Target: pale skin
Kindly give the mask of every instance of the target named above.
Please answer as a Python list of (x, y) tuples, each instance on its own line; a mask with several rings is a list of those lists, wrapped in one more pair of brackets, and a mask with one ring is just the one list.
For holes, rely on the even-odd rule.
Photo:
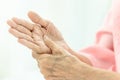
[[(41, 72), (44, 76), (46, 80), (102, 80), (120, 80), (120, 74), (103, 70), (94, 68), (95, 67), (90, 66), (91, 64), (91, 62), (87, 58), (83, 56), (78, 54), (70, 48), (64, 40), (61, 34), (54, 25), (50, 22), (46, 20), (41, 18), (38, 14), (35, 13), (30, 11), (28, 14), (29, 18), (33, 21), (33, 23), (20, 19), (16, 18), (12, 18), (12, 19), (7, 21), (7, 22), (10, 27), (10, 28), (9, 32), (15, 36), (16, 37), (17, 37), (19, 42), (29, 48), (33, 51), (33, 56), (37, 61)], [(73, 63), (74, 61), (74, 65)], [(97, 76), (94, 76), (95, 75)]]

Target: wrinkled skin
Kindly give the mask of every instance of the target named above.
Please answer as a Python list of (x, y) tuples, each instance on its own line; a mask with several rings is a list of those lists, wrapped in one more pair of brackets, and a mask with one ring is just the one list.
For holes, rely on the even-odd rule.
[[(78, 64), (79, 60), (75, 57), (74, 57), (71, 55), (69, 55), (76, 52), (69, 53), (72, 51), (68, 46), (64, 40), (61, 34), (57, 29), (51, 22), (47, 21), (45, 21), (40, 17), (36, 14), (32, 12), (31, 11), (28, 15), (33, 22), (35, 22), (35, 24), (21, 19), (15, 18), (11, 19), (13, 20), (8, 20), (8, 26), (9, 24), (11, 28), (10, 28), (9, 32), (15, 36), (16, 37), (17, 37), (19, 42), (29, 48), (33, 50), (33, 57), (37, 60), (41, 71), (46, 78), (47, 74), (45, 73), (49, 73), (49, 70), (46, 70), (45, 67), (49, 67), (45, 64), (49, 62), (48, 61), (52, 64), (48, 64), (51, 65), (55, 64), (58, 66), (62, 65), (61, 66), (60, 68), (65, 70), (67, 69), (67, 72), (62, 71), (64, 70), (58, 71), (61, 73), (63, 72), (65, 73), (60, 76), (62, 76), (67, 79), (67, 75), (70, 74), (69, 78), (72, 78), (72, 75), (77, 77), (75, 78), (78, 79), (79, 79), (78, 75), (79, 75), (77, 68), (79, 63)], [(63, 55), (55, 56), (57, 55), (53, 56), (51, 55), (57, 52), (52, 51), (51, 48), (48, 47), (44, 42), (44, 36), (50, 37), (49, 38), (53, 41), (54, 41), (55, 44), (60, 46), (64, 51), (65, 49), (67, 53), (67, 57)], [(69, 69), (70, 67), (70, 69), (74, 68), (77, 70), (72, 70), (69, 72), (68, 73)], [(76, 62), (77, 63), (72, 66), (68, 66), (71, 65), (74, 62)], [(56, 59), (58, 59), (58, 64), (57, 64), (56, 63)], [(41, 58), (40, 60), (40, 57), (43, 58), (45, 57), (46, 58), (42, 60)], [(44, 60), (47, 61), (44, 63), (43, 65)], [(65, 69), (63, 68), (65, 67), (61, 67), (64, 66), (66, 67)], [(35, 16), (37, 16), (36, 20), (35, 17)], [(44, 67), (40, 67), (40, 65), (42, 66)], [(56, 74), (59, 72), (55, 72)], [(55, 61), (52, 63), (50, 62)], [(69, 64), (67, 63), (68, 61), (69, 63)], [(60, 75), (60, 74), (58, 75), (59, 77)], [(40, 20), (37, 19), (39, 18)], [(59, 48), (58, 51), (59, 53)], [(52, 78), (50, 79), (52, 80)], [(68, 70), (67, 68), (68, 67)], [(74, 71), (76, 72), (73, 72)], [(73, 75), (74, 74), (76, 75)]]
[[(17, 37), (19, 42), (29, 48), (33, 51), (33, 56), (37, 61), (42, 74), (43, 74), (46, 80), (102, 80), (118, 80), (120, 79), (117, 74), (110, 72), (109, 72), (102, 70), (96, 69), (88, 65), (86, 65), (89, 64), (90, 64), (88, 60), (82, 56), (80, 55), (75, 55), (78, 54), (71, 49), (69, 47), (66, 43), (61, 35), (61, 34), (52, 23), (43, 19), (35, 13), (33, 12), (29, 12), (28, 16), (34, 23), (29, 22), (21, 19), (15, 18), (12, 19), (7, 22), (10, 27), (11, 27), (9, 31), (12, 34), (16, 37)], [(84, 63), (84, 62), (88, 63), (86, 64)], [(47, 40), (46, 38), (47, 36)], [(97, 76), (94, 76), (95, 75)]]
[(44, 74), (45, 79), (48, 80), (88, 80), (90, 79), (85, 77), (90, 75), (88, 74), (94, 71), (93, 70), (91, 67), (84, 63), (79, 60), (79, 59), (72, 55), (70, 55), (70, 53), (62, 47), (61, 47), (53, 41), (48, 38), (45, 38), (44, 40), (47, 46), (51, 49), (52, 53), (53, 54), (41, 54), (41, 55), (34, 53), (33, 54), (37, 55), (33, 57), (37, 60), (38, 64), (39, 67), (42, 74)]
[[(52, 39), (54, 41), (65, 48), (69, 48), (68, 47), (63, 38), (61, 34), (57, 29), (52, 23), (48, 21), (43, 19), (35, 13), (33, 12), (29, 12), (28, 16), (29, 16), (32, 21), (36, 23), (34, 25), (33, 23), (17, 18), (13, 18), (12, 20), (8, 20), (7, 24), (11, 26), (11, 27), (9, 31), (12, 34), (17, 37), (20, 42), (21, 43), (26, 46), (28, 47), (28, 45), (23, 43), (25, 42), (24, 41), (26, 40), (31, 43), (34, 44), (35, 49), (36, 48), (38, 48), (38, 47), (35, 47), (36, 44), (36, 46), (40, 46), (39, 47), (39, 50), (38, 49), (36, 50), (35, 50), (29, 46), (29, 48), (30, 48), (38, 53), (50, 53), (50, 49), (44, 44), (42, 37), (45, 35), (46, 35)], [(39, 19), (41, 20), (38, 20)]]
[[(33, 50), (33, 56), (37, 61), (42, 74), (43, 74), (46, 80), (65, 80), (72, 80), (74, 79), (79, 80), (80, 78), (79, 69), (77, 68), (81, 65), (79, 65), (79, 60), (75, 57), (71, 55), (70, 55), (68, 47), (63, 38), (61, 34), (54, 26), (50, 21), (46, 28), (41, 25), (43, 24), (36, 24), (40, 22), (39, 21), (35, 21), (37, 19), (33, 19), (35, 20), (33, 21), (37, 23), (35, 24), (34, 24), (24, 20), (16, 18), (12, 18), (14, 19), (10, 20), (7, 22), (11, 27), (9, 31), (12, 34), (19, 39), (18, 40), (18, 41), (27, 47)], [(50, 47), (43, 42), (45, 42), (43, 38), (46, 36), (50, 38), (54, 43), (50, 45)], [(55, 49), (49, 48), (54, 44), (58, 46), (58, 48), (56, 47)], [(70, 66), (74, 61), (75, 63), (75, 64), (71, 66)], [(31, 17), (31, 14), (29, 14), (29, 17)], [(52, 72), (50, 71), (53, 70)], [(60, 48), (61, 46), (61, 50)], [(69, 78), (68, 76), (69, 74)], [(52, 74), (53, 73), (55, 74)]]
[(64, 40), (64, 39), (61, 34), (58, 30), (54, 25), (54, 24), (49, 21), (46, 20), (41, 18), (39, 15), (33, 12), (29, 12), (28, 15), (29, 17), (34, 23), (29, 22), (25, 20), (17, 18), (12, 18), (12, 19), (7, 21), (8, 25), (10, 25), (11, 28), (10, 28), (9, 32), (15, 36), (16, 37), (17, 37), (19, 42), (27, 47), (40, 54), (40, 53), (44, 54), (42, 53), (47, 53), (51, 54), (51, 52), (49, 48), (45, 45), (43, 40), (43, 36), (45, 36), (45, 35), (52, 39), (56, 44), (58, 44), (64, 48), (73, 55), (77, 57), (82, 61), (90, 65), (91, 65), (91, 62), (85, 57), (72, 50), (66, 43)]

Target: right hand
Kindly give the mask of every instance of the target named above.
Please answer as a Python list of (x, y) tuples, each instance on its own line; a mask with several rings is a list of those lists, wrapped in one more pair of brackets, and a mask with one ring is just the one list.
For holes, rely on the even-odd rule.
[(17, 18), (13, 18), (7, 22), (10, 27), (11, 27), (9, 31), (12, 34), (19, 39), (18, 40), (18, 41), (29, 48), (38, 53), (50, 53), (50, 49), (44, 44), (43, 38), (45, 35), (52, 39), (54, 41), (58, 44), (66, 49), (69, 49), (68, 45), (67, 45), (62, 36), (60, 32), (51, 22), (41, 18), (39, 15), (33, 12), (29, 12), (28, 14), (29, 18), (35, 23), (31, 23), (27, 21)]
[(61, 34), (60, 32), (51, 22), (41, 18), (39, 15), (33, 12), (29, 12), (28, 15), (29, 17), (34, 23), (29, 22), (18, 18), (14, 18), (10, 20), (7, 22), (10, 27), (11, 27), (9, 31), (12, 34), (16, 37), (17, 37), (19, 42), (29, 48), (32, 49), (33, 52), (40, 54), (43, 53), (41, 54), (46, 53), (51, 54), (51, 50), (45, 45), (43, 38), (45, 36), (47, 36), (57, 44), (65, 49), (70, 53), (74, 55), (80, 59), (82, 61), (86, 63), (90, 64), (89, 60), (83, 56), (78, 54), (70, 48), (64, 40), (64, 39)]

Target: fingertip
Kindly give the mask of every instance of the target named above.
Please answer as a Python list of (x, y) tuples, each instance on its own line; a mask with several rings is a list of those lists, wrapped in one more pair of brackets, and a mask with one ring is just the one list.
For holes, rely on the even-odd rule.
[(14, 32), (13, 31), (13, 29), (11, 28), (7, 31), (10, 33)]
[(39, 22), (38, 15), (35, 13), (31, 11), (29, 13), (28, 11), (28, 16), (30, 19), (31, 20), (35, 23), (38, 23)]
[(7, 24), (12, 28), (15, 28), (16, 27), (16, 23), (12, 20), (7, 20)]
[(27, 15), (29, 16), (27, 17), (31, 16), (32, 11), (29, 11)]
[(22, 39), (21, 39), (16, 40), (20, 43), (24, 40)]
[(35, 14), (37, 14), (33, 11), (29, 11), (28, 13), (28, 17), (30, 17), (30, 18)]
[(13, 21), (16, 21), (20, 18), (15, 17), (12, 18)]
[(11, 20), (7, 20), (6, 22), (9, 26), (11, 21)]
[(48, 24), (47, 20), (44, 19), (35, 12), (31, 11), (28, 12), (28, 17), (35, 23), (42, 25), (44, 27), (46, 27)]
[(13, 25), (13, 21), (11, 20), (7, 20), (7, 24), (12, 27)]
[(25, 39), (20, 38), (19, 37), (17, 41), (20, 43), (26, 42), (25, 41)]
[(10, 29), (9, 28), (8, 32), (11, 33)]
[(27, 13), (30, 14), (35, 12), (31, 10)]

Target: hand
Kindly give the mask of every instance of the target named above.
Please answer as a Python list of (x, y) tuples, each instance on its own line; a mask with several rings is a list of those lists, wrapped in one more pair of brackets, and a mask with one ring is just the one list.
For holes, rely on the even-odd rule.
[(89, 78), (88, 78), (91, 73), (93, 69), (91, 67), (84, 63), (79, 60), (75, 56), (71, 55), (70, 54), (69, 52), (62, 47), (57, 44), (49, 38), (45, 36), (44, 39), (46, 45), (51, 49), (52, 53), (53, 54), (39, 54), (39, 55), (35, 53), (32, 53), (36, 55), (35, 58), (37, 59), (39, 67), (41, 72), (44, 76), (46, 80), (89, 80)]
[(43, 40), (42, 36), (43, 38), (43, 33), (41, 29), (41, 25), (34, 24), (24, 20), (16, 18), (14, 18), (12, 19), (7, 21), (8, 25), (12, 28), (9, 29), (9, 32), (15, 36), (16, 37), (17, 37), (19, 42), (29, 48), (32, 49), (32, 50), (37, 52), (38, 53), (49, 53), (50, 51), (50, 49), (44, 44)]
[(61, 34), (58, 29), (54, 26), (55, 25), (51, 23), (51, 22), (41, 18), (37, 13), (33, 12), (29, 12), (28, 15), (29, 17), (34, 23), (39, 24), (42, 26), (42, 31), (43, 29), (44, 35), (45, 35), (52, 39), (55, 43), (67, 50), (69, 52), (71, 52), (69, 53), (75, 56), (81, 60), (82, 61), (90, 65), (92, 65), (90, 61), (88, 61), (90, 60), (85, 57), (77, 53), (69, 47), (65, 41), (64, 40)]
[(64, 48), (73, 55), (74, 55), (80, 59), (82, 61), (86, 63), (91, 65), (91, 62), (85, 57), (79, 54), (78, 54), (69, 47), (64, 40), (61, 34), (55, 26), (50, 22), (41, 18), (39, 15), (33, 12), (29, 12), (28, 15), (30, 19), (34, 22), (35, 22), (35, 24), (18, 18), (14, 18), (10, 20), (7, 21), (8, 25), (11, 27), (9, 31), (12, 34), (16, 37), (17, 37), (19, 42), (27, 47), (40, 54), (41, 53), (49, 53), (49, 54), (51, 53), (49, 48), (45, 45), (43, 39), (42, 39), (44, 35), (48, 36), (49, 37), (58, 44)]
[(102, 80), (100, 79), (105, 80), (119, 80), (120, 78), (120, 74), (118, 73), (113, 72), (109, 71), (96, 68), (90, 66), (82, 62), (77, 58), (69, 53), (69, 52), (62, 47), (57, 44), (49, 38), (46, 36), (45, 35), (44, 40), (46, 45), (51, 49), (52, 53), (53, 54), (39, 54), (33, 53), (34, 57), (35, 57), (38, 63), (38, 65), (42, 74), (43, 74), (46, 80)]
[[(49, 37), (57, 43), (65, 48), (67, 48), (67, 45), (64, 40), (61, 34), (55, 27), (52, 23), (47, 21), (43, 19), (35, 13), (33, 12), (29, 12), (28, 15), (32, 21), (36, 22), (36, 24), (34, 24), (24, 20), (16, 18), (11, 19), (13, 20), (9, 20), (7, 21), (8, 25), (12, 26), (11, 27), (9, 31), (12, 34), (16, 37), (17, 37), (19, 42), (35, 51), (39, 53), (48, 53), (50, 52), (49, 48), (45, 45), (44, 44), (42, 38), (45, 35), (49, 36)], [(34, 48), (33, 46), (34, 44)], [(44, 46), (44, 50), (43, 48)], [(38, 49), (39, 47), (39, 51)]]
[(63, 37), (59, 30), (55, 27), (53, 23), (49, 21), (44, 19), (37, 14), (37, 13), (30, 11), (28, 14), (29, 17), (33, 22), (42, 26), (42, 28), (41, 28), (45, 37), (45, 34), (47, 36), (53, 40), (54, 42), (55, 40), (55, 44), (56, 43), (68, 50), (71, 48), (65, 43), (67, 42), (65, 42)]

